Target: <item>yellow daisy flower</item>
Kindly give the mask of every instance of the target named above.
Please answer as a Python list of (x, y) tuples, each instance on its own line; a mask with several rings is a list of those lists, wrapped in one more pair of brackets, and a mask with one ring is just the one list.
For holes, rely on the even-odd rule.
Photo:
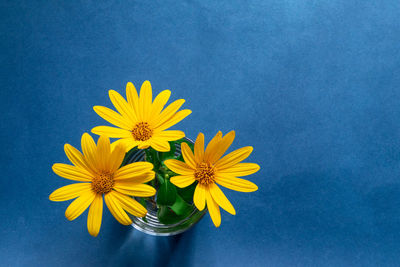
[(175, 185), (181, 188), (186, 187), (197, 181), (198, 183), (195, 190), (193, 198), (194, 204), (200, 210), (204, 210), (206, 203), (213, 223), (216, 227), (220, 227), (221, 217), (219, 207), (234, 215), (236, 214), (235, 209), (218, 186), (217, 184), (233, 190), (244, 192), (252, 192), (257, 190), (258, 188), (254, 183), (237, 177), (253, 174), (260, 169), (259, 165), (252, 163), (239, 163), (250, 155), (253, 149), (251, 146), (241, 148), (230, 153), (223, 157), (223, 155), (232, 143), (235, 137), (235, 132), (231, 131), (223, 137), (221, 132), (217, 133), (204, 150), (204, 137), (203, 133), (199, 133), (194, 146), (194, 154), (186, 143), (182, 143), (181, 148), (184, 162), (173, 159), (169, 159), (164, 162), (167, 167), (179, 175), (171, 177), (170, 181)]
[(104, 126), (99, 126), (92, 129), (92, 132), (99, 135), (105, 135), (111, 138), (121, 138), (116, 143), (123, 143), (126, 147), (126, 152), (134, 147), (138, 146), (139, 149), (144, 149), (150, 146), (156, 150), (162, 152), (170, 151), (170, 146), (168, 141), (174, 141), (182, 138), (185, 136), (184, 132), (176, 130), (165, 130), (179, 122), (192, 112), (187, 109), (177, 112), (186, 100), (180, 99), (173, 102), (163, 110), (170, 96), (171, 92), (168, 89), (163, 91), (155, 97), (154, 101), (152, 101), (152, 89), (149, 81), (145, 81), (142, 85), (139, 96), (133, 84), (129, 82), (126, 88), (127, 101), (118, 93), (113, 90), (109, 90), (109, 96), (113, 104), (119, 113), (105, 107), (99, 106), (94, 107), (95, 112), (104, 119), (119, 128)]
[(145, 183), (151, 180), (155, 177), (152, 164), (148, 162), (138, 162), (132, 163), (120, 168), (125, 155), (125, 149), (122, 144), (116, 145), (114, 149), (110, 149), (110, 141), (108, 137), (100, 136), (96, 145), (94, 141), (90, 135), (86, 133), (82, 137), (81, 142), (83, 154), (78, 150), (67, 143), (64, 147), (65, 153), (73, 165), (57, 163), (53, 165), (52, 169), (58, 175), (64, 178), (81, 182), (62, 187), (56, 190), (50, 195), (49, 199), (53, 201), (64, 201), (76, 198), (66, 209), (65, 215), (68, 220), (74, 220), (80, 215), (90, 206), (87, 221), (87, 226), (89, 233), (93, 236), (97, 236), (101, 226), (103, 206), (103, 197), (108, 208), (117, 221), (125, 225), (130, 225), (132, 221), (126, 212), (138, 217), (144, 217), (147, 211), (144, 207), (130, 196), (148, 197), (155, 195), (156, 190)]

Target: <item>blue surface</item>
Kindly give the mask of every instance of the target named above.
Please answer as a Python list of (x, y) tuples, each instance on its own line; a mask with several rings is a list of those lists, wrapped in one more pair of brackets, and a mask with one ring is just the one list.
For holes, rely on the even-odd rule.
[[(169, 1), (68, 1), (0, 1), (1, 114), (0, 255), (2, 266), (400, 266), (400, 1), (308, 1), (304, 0), (214, 1)], [(193, 110), (193, 114), (174, 128), (184, 130), (191, 139), (201, 130), (208, 139), (218, 131), (237, 130), (233, 149), (252, 144), (256, 148), (248, 160), (262, 165), (261, 171), (249, 178), (259, 186), (259, 191), (249, 194), (224, 190), (237, 210), (237, 216), (222, 213), (222, 227), (215, 229), (208, 215), (192, 230), (177, 237), (155, 238), (118, 224), (106, 210), (99, 238), (93, 238), (86, 232), (86, 214), (71, 223), (64, 218), (67, 203), (52, 203), (47, 198), (51, 191), (69, 182), (53, 174), (50, 166), (56, 162), (68, 162), (62, 148), (66, 142), (78, 147), (82, 133), (104, 122), (91, 108), (95, 105), (111, 106), (107, 93), (110, 88), (124, 93), (126, 82), (131, 81), (138, 86), (146, 79), (150, 80), (156, 93), (171, 88), (173, 99), (183, 98), (187, 100), (184, 106)]]

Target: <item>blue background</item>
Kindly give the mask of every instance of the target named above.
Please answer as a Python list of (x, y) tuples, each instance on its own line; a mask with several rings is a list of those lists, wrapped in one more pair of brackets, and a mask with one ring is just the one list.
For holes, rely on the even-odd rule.
[[(1, 103), (0, 265), (11, 266), (318, 266), (400, 266), (400, 1), (298, 0), (201, 1), (166, 1), (64, 1), (0, 1)], [(86, 213), (71, 223), (65, 219), (64, 212), (68, 204), (50, 202), (47, 197), (54, 189), (70, 183), (51, 172), (51, 165), (56, 162), (68, 162), (63, 150), (64, 142), (79, 147), (81, 134), (104, 122), (91, 108), (95, 105), (111, 106), (107, 92), (111, 88), (124, 94), (126, 82), (131, 81), (138, 87), (145, 80), (150, 80), (156, 93), (167, 88), (173, 90), (172, 99), (186, 98), (185, 107), (193, 110), (193, 114), (174, 128), (184, 130), (191, 139), (201, 130), (208, 139), (218, 131), (236, 130), (237, 136), (232, 149), (252, 144), (255, 149), (248, 161), (260, 163), (262, 170), (248, 178), (259, 186), (259, 191), (249, 194), (224, 190), (238, 212), (235, 217), (223, 212), (221, 228), (215, 229), (208, 215), (193, 229), (179, 236), (156, 238), (118, 224), (106, 209), (100, 235), (93, 239), (86, 231)]]

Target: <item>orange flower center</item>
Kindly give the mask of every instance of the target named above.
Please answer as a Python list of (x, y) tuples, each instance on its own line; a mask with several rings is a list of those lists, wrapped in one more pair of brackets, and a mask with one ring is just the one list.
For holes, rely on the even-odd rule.
[(111, 191), (114, 185), (114, 183), (113, 174), (112, 174), (105, 172), (106, 173), (102, 173), (94, 177), (91, 184), (93, 191), (100, 194), (104, 194), (107, 193)]
[(145, 141), (151, 138), (153, 133), (153, 131), (150, 127), (150, 125), (146, 122), (139, 122), (141, 123), (137, 123), (132, 131), (132, 135), (136, 141)]
[(197, 166), (197, 167), (194, 174), (195, 179), (201, 184), (209, 184), (214, 183), (215, 179), (215, 170), (213, 165), (208, 163), (202, 163), (198, 165)]

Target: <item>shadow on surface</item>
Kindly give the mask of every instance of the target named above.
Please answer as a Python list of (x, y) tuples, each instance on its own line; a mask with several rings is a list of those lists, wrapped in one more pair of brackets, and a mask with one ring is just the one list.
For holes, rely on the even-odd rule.
[[(193, 235), (193, 228), (184, 233), (173, 236), (152, 236), (141, 232), (133, 228), (127, 231), (122, 231), (116, 230), (112, 232), (116, 234), (109, 244), (109, 250), (114, 250), (113, 257), (108, 263), (109, 266), (169, 266), (174, 257), (178, 247), (182, 239), (185, 239), (184, 246), (190, 246)], [(179, 262), (185, 266), (190, 266), (190, 258), (182, 254), (179, 258)]]
[[(267, 227), (256, 229), (257, 236), (251, 237), (256, 245), (255, 250), (261, 252), (252, 256), (267, 259), (271, 265), (279, 262), (278, 266), (284, 266), (309, 265), (311, 258), (316, 265), (323, 265), (327, 257), (334, 266), (375, 266), (383, 263), (389, 265), (397, 262), (400, 240), (400, 185), (381, 185), (367, 191), (357, 175), (348, 170), (336, 170), (322, 173), (299, 173), (285, 177), (264, 191), (260, 208), (260, 218)], [(196, 233), (200, 233), (196, 227), (178, 236), (166, 237), (153, 237), (133, 229), (128, 230), (117, 225), (118, 229), (112, 229), (112, 238), (107, 249), (112, 257), (108, 262), (108, 266), (176, 266), (177, 262), (181, 266), (191, 266), (198, 257), (199, 250)], [(251, 241), (246, 245), (253, 245)]]

